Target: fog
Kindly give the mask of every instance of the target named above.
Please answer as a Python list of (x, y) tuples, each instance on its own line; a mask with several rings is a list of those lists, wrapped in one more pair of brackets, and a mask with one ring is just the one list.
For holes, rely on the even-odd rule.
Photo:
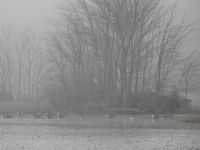
[[(48, 49), (49, 49), (48, 39), (48, 32), (52, 32), (52, 26), (58, 22), (58, 18), (62, 18), (61, 4), (68, 3), (73, 3), (72, 1), (54, 0), (19, 0), (15, 1), (9, 0), (0, 0), (0, 23), (3, 31), (1, 36), (7, 36), (10, 41), (9, 47), (5, 42), (7, 41), (2, 41), (5, 48), (9, 49), (9, 53), (13, 53), (10, 55), (16, 55), (17, 51), (19, 51), (15, 49), (21, 49), (19, 44), (22, 38), (32, 40), (29, 36), (24, 36), (25, 33), (30, 32), (29, 34), (35, 34), (34, 40), (39, 41), (42, 46), (42, 53)], [(186, 14), (185, 19), (186, 21), (191, 23), (194, 22), (193, 27), (195, 31), (190, 33), (187, 38), (187, 40), (182, 43), (182, 47), (179, 49), (181, 57), (186, 57), (190, 55), (194, 51), (196, 51), (195, 55), (199, 55), (199, 49), (200, 45), (199, 42), (200, 38), (199, 21), (200, 15), (198, 7), (200, 1), (190, 0), (191, 1), (185, 0), (179, 1), (169, 0), (165, 0), (163, 4), (167, 7), (173, 4), (177, 4), (175, 17), (175, 21), (179, 22), (184, 14)], [(188, 95), (198, 102), (199, 97), (198, 92), (199, 86), (197, 82), (196, 82), (193, 89)], [(10, 56), (10, 59), (17, 62), (16, 56)], [(24, 57), (22, 64), (26, 62)], [(25, 77), (24, 78), (25, 80), (29, 80)], [(13, 90), (15, 87), (13, 84)], [(25, 92), (26, 90), (25, 86), (24, 88)], [(43, 40), (47, 38), (48, 40)], [(38, 44), (38, 48), (40, 47)], [(29, 77), (29, 79), (33, 77)]]
[[(16, 28), (16, 30), (20, 30), (20, 31), (25, 29), (30, 28), (36, 31), (41, 32), (45, 29), (49, 22), (51, 22), (54, 18), (58, 17), (58, 8), (60, 4), (64, 0), (15, 0), (17, 1), (9, 0), (0, 0), (0, 23), (2, 24), (6, 24), (12, 26), (12, 28)], [(163, 0), (168, 4), (174, 3), (176, 2), (178, 6), (178, 11), (179, 15), (182, 15), (185, 11), (189, 14), (187, 14), (187, 18), (192, 21), (195, 21), (200, 18), (200, 11), (198, 6), (200, 5), (198, 0), (176, 0), (178, 1), (172, 0)], [(194, 49), (198, 50), (200, 46), (199, 42), (200, 38), (200, 31), (196, 31), (198, 32), (193, 33), (192, 40), (186, 45), (187, 51), (194, 50)], [(196, 27), (197, 29), (200, 23), (197, 23)]]
[(44, 27), (49, 20), (53, 18), (54, 14), (54, 13), (59, 2), (60, 1), (52, 0), (15, 0), (17, 1), (9, 0), (0, 0), (0, 12), (1, 24), (9, 24), (13, 26), (13, 28), (16, 28), (16, 30), (21, 29), (21, 30), (25, 28), (31, 28), (39, 30), (42, 28), (44, 29)]
[(73, 0), (0, 0), (0, 134), (0, 150), (16, 150), (35, 149), (40, 150), (58, 149), (85, 150), (100, 150), (113, 149), (117, 150), (132, 149), (159, 149), (199, 150), (200, 108), (200, 17), (200, 0)]

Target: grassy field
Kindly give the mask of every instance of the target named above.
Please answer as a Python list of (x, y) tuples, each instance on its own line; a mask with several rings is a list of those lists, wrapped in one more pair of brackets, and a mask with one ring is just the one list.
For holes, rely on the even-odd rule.
[(29, 116), (20, 117), (11, 119), (0, 119), (0, 150), (161, 150), (165, 149), (172, 150), (200, 150), (200, 145), (199, 141), (200, 137), (200, 123), (187, 123), (183, 121), (186, 116), (181, 115), (177, 115), (170, 119), (164, 119), (152, 120), (150, 115), (130, 116), (117, 116), (108, 120), (106, 117), (101, 115), (88, 115), (82, 118), (78, 115), (69, 115), (62, 119), (50, 119), (44, 118), (38, 119), (34, 119)]
[(55, 117), (52, 119), (48, 119), (44, 117), (43, 117), (39, 119), (33, 119), (33, 116), (29, 115), (28, 115), (21, 117), (17, 117), (10, 119), (0, 119), (0, 124), (26, 124), (53, 125), (63, 126), (74, 127), (89, 127), (110, 128), (151, 128), (155, 129), (159, 128), (170, 129), (200, 129), (200, 123), (196, 121), (195, 123), (194, 119), (199, 117), (196, 116), (198, 115), (175, 115), (171, 118), (163, 119), (164, 118), (156, 119), (152, 120), (152, 119), (151, 115), (138, 115), (134, 116), (124, 115), (120, 115), (107, 119), (105, 115), (85, 115), (83, 119), (80, 115), (72, 114), (68, 114), (70, 115), (66, 115), (63, 119), (58, 119)]
[(40, 122), (37, 124), (11, 124), (0, 124), (0, 149), (3, 150), (131, 150), (161, 150), (165, 149), (172, 150), (197, 150), (200, 146), (199, 140), (200, 138), (200, 130), (191, 130), (169, 129), (128, 129), (106, 128), (92, 128), (74, 127), (70, 127), (54, 125), (47, 125), (47, 122), (45, 125)]

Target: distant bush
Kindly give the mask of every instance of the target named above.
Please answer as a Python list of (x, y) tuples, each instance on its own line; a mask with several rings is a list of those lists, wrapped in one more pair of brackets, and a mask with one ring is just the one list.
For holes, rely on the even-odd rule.
[(53, 88), (55, 89), (50, 89), (47, 93), (46, 99), (48, 99), (49, 103), (49, 104), (54, 110), (59, 111), (63, 110), (67, 110), (70, 102), (70, 98), (68, 96), (68, 100), (67, 98), (65, 90), (64, 92), (62, 88)]
[(53, 111), (53, 109), (49, 106), (49, 102), (47, 101), (22, 101), (18, 102), (14, 101), (10, 102), (6, 101), (4, 102), (0, 102), (0, 111), (1, 115), (3, 113), (13, 113), (22, 112), (26, 113), (43, 112), (47, 112), (48, 110)]
[(192, 108), (192, 101), (189, 99), (181, 99), (180, 104), (180, 112), (185, 113), (193, 111)]
[(132, 96), (129, 101), (129, 106), (131, 106), (131, 108), (135, 108), (140, 110), (144, 112), (151, 113), (169, 113), (182, 112), (186, 112), (191, 110), (191, 100), (182, 99), (178, 94), (174, 93), (170, 94), (172, 95), (157, 96), (159, 95), (153, 94), (146, 95), (142, 94), (132, 95)]
[(6, 91), (0, 91), (0, 101), (14, 101), (14, 96), (8, 92)]
[(200, 114), (190, 114), (189, 116), (188, 114), (184, 120), (184, 122), (198, 123), (200, 123)]

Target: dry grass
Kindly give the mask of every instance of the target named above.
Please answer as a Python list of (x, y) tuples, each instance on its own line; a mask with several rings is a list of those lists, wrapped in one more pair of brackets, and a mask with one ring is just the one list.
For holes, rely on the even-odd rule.
[(189, 115), (188, 115), (185, 117), (184, 122), (196, 123), (200, 123), (200, 114), (191, 114)]
[(48, 125), (52, 126), (56, 125), (57, 126), (74, 127), (101, 128), (139, 128), (160, 129), (200, 129), (200, 123), (196, 123), (190, 122), (186, 122), (187, 116), (189, 115), (176, 115), (171, 118), (165, 119), (158, 119), (152, 120), (151, 115), (147, 115), (127, 116), (116, 116), (108, 120), (105, 115), (87, 115), (83, 118), (82, 119), (80, 115), (72, 114), (68, 114), (62, 119), (58, 119), (54, 117), (53, 119), (44, 118), (36, 119), (30, 119), (34, 117), (30, 115), (29, 115), (21, 117), (17, 117), (12, 119), (0, 119), (0, 125), (3, 124), (25, 124), (29, 125), (33, 124), (42, 125)]

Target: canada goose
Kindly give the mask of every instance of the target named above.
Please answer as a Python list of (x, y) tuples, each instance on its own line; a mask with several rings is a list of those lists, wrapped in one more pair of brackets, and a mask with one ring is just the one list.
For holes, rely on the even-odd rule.
[(64, 118), (64, 113), (57, 112), (56, 116), (57, 114), (57, 118), (62, 119)]

